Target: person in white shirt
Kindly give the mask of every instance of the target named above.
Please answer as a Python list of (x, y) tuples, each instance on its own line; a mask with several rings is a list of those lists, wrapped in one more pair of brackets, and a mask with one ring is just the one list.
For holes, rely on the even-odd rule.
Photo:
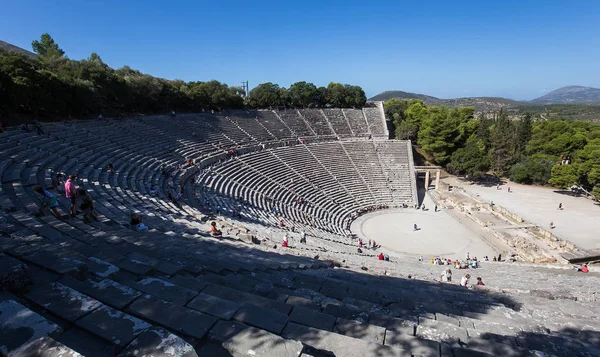
[(470, 274), (466, 274), (461, 280), (460, 285), (464, 287), (468, 287), (470, 276)]
[(448, 268), (444, 270), (443, 270), (440, 277), (440, 281), (447, 282), (451, 282), (452, 274), (451, 270), (452, 269)]

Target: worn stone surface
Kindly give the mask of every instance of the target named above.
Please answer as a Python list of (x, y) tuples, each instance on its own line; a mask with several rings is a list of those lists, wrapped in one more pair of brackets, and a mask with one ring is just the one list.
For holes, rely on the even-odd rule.
[(237, 311), (239, 309), (240, 305), (236, 303), (216, 297), (202, 293), (200, 293), (191, 301), (187, 305), (188, 307), (193, 309), (199, 311), (212, 315), (222, 319), (228, 320), (232, 318)]
[(180, 287), (172, 283), (165, 280), (151, 277), (149, 277), (139, 281), (136, 285), (136, 289), (137, 289), (164, 300), (180, 305), (184, 305), (199, 293), (198, 292), (185, 288)]
[(127, 305), (143, 293), (118, 283), (109, 279), (105, 279), (99, 282), (90, 280), (80, 281), (67, 276), (66, 276), (59, 282), (77, 290), (111, 306), (121, 309)]
[(139, 319), (107, 306), (102, 306), (93, 312), (77, 321), (76, 325), (117, 345), (123, 347), (127, 345), (142, 332), (151, 327), (151, 325)]
[(258, 328), (248, 326), (237, 322), (229, 321), (219, 321), (211, 330), (209, 334), (209, 339), (219, 342), (233, 357), (244, 357), (248, 356), (265, 357), (277, 356), (286, 357), (297, 357), (302, 353), (303, 347), (301, 343), (290, 339), (286, 339)]
[(340, 318), (338, 318), (334, 327), (333, 332), (355, 338), (357, 338), (376, 343), (383, 344), (386, 331), (384, 327), (359, 322), (355, 320), (351, 320)]
[(61, 330), (57, 325), (48, 321), (38, 314), (13, 300), (0, 301), (0, 354), (6, 354), (10, 356), (19, 356), (24, 347), (28, 344), (40, 338)]
[(399, 349), (395, 347), (378, 344), (342, 335), (305, 326), (289, 322), (282, 333), (282, 337), (299, 341), (319, 351), (325, 351), (336, 356), (357, 357), (385, 357), (389, 356), (400, 357), (408, 357), (412, 354), (408, 351)]
[(204, 336), (217, 320), (215, 317), (162, 300), (154, 298), (148, 295), (144, 295), (133, 302), (129, 308), (132, 313), (145, 319), (164, 326), (168, 328), (202, 340)]
[(280, 334), (288, 320), (288, 315), (272, 310), (249, 304), (243, 304), (234, 316), (234, 319), (247, 324), (258, 327), (277, 334)]
[(371, 315), (368, 323), (375, 325), (384, 327), (388, 330), (410, 335), (414, 335), (415, 333), (417, 323), (413, 321), (394, 317), (387, 315), (383, 315), (380, 314), (376, 315)]
[(257, 306), (277, 311), (288, 315), (293, 306), (287, 304), (248, 293), (246, 293), (233, 289), (213, 284), (209, 284), (202, 292), (206, 294), (214, 296), (241, 304), (248, 303)]
[(435, 357), (439, 356), (440, 346), (439, 342), (420, 338), (398, 332), (387, 330), (385, 338), (385, 345), (397, 347), (403, 350), (410, 351), (413, 355), (427, 357)]
[(114, 265), (95, 257), (89, 257), (86, 262), (88, 267), (89, 272), (97, 275), (104, 278), (108, 278), (119, 271), (119, 268)]
[(426, 339), (442, 342), (458, 342), (467, 343), (468, 339), (467, 330), (452, 324), (440, 321), (425, 319), (417, 325), (416, 335)]
[(198, 357), (192, 345), (191, 345), (181, 338), (163, 329), (151, 328), (142, 333), (133, 341), (129, 344), (125, 350), (118, 355), (120, 357), (138, 357), (142, 356), (149, 357)]
[(88, 268), (85, 262), (80, 260), (56, 256), (58, 255), (43, 251), (35, 252), (35, 253), (23, 256), (23, 259), (60, 274), (68, 274), (78, 279), (85, 278), (88, 272)]
[(54, 338), (58, 341), (70, 347), (86, 357), (98, 357), (113, 356), (117, 354), (118, 347), (111, 343), (89, 332), (77, 327), (72, 327)]
[(500, 343), (491, 341), (489, 339), (473, 338), (469, 337), (469, 342), (467, 347), (471, 350), (487, 353), (497, 356), (510, 357), (536, 357), (535, 353), (525, 349), (515, 346), (511, 344)]
[(26, 288), (33, 283), (33, 276), (31, 271), (27, 265), (18, 260), (5, 255), (0, 252), (0, 292), (4, 289), (13, 293), (18, 294), (25, 292)]
[(289, 296), (285, 302), (288, 304), (293, 305), (301, 306), (307, 308), (318, 311), (320, 310), (320, 306), (316, 304), (310, 299), (305, 298), (303, 297), (295, 296), (291, 295), (293, 296)]
[(53, 283), (33, 290), (25, 296), (34, 302), (64, 319), (72, 322), (78, 319), (101, 306), (100, 302), (73, 289), (65, 285), (58, 283)]
[(323, 330), (332, 331), (334, 325), (336, 321), (335, 317), (331, 315), (321, 313), (312, 309), (307, 308), (302, 306), (294, 306), (293, 310), (289, 316), (290, 321), (317, 328)]
[(84, 356), (61, 343), (56, 341), (51, 338), (47, 337), (43, 337), (27, 344), (19, 353), (19, 357), (82, 357)]

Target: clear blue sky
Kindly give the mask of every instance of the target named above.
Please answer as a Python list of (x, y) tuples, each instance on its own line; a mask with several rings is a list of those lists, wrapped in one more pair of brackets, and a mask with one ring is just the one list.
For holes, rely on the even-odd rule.
[(0, 39), (31, 50), (30, 42), (48, 31), (71, 59), (82, 59), (95, 51), (110, 65), (116, 68), (127, 65), (146, 73), (165, 78), (202, 81), (216, 79), (234, 86), (247, 79), (251, 87), (269, 81), (288, 87), (293, 82), (305, 80), (321, 86), (333, 81), (361, 85), (369, 97), (385, 90), (401, 90), (427, 94), (444, 98), (468, 96), (503, 96), (518, 99), (532, 99), (559, 87), (572, 84), (600, 87), (600, 1), (591, 0), (531, 1), (525, 0), (391, 1), (231, 1), (85, 0), (30, 1), (8, 0), (1, 5)]

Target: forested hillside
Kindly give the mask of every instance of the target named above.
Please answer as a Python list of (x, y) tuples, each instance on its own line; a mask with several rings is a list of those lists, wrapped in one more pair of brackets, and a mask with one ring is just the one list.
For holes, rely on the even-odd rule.
[(460, 175), (467, 175), (473, 179), (482, 174), (491, 172), (499, 176), (505, 176), (516, 182), (527, 183), (549, 184), (562, 188), (578, 185), (592, 191), (596, 197), (600, 199), (600, 124), (583, 121), (548, 120), (534, 120), (528, 112), (518, 120), (510, 120), (506, 112), (501, 110), (491, 117), (486, 115), (474, 116), (474, 108), (453, 108), (428, 106), (419, 100), (403, 100), (393, 99), (384, 103), (386, 118), (394, 123), (396, 139), (410, 139), (417, 143), (425, 154), (429, 155), (432, 161), (445, 167), (449, 172)]
[(299, 82), (292, 85), (287, 89), (272, 83), (262, 84), (252, 90), (247, 97), (241, 88), (228, 86), (215, 80), (205, 82), (195, 81), (170, 80), (154, 77), (126, 66), (116, 69), (109, 67), (96, 52), (82, 60), (70, 60), (49, 34), (43, 34), (40, 39), (32, 42), (32, 48), (36, 55), (4, 45), (0, 51), (0, 117), (8, 117), (16, 115), (57, 118), (68, 116), (83, 116), (102, 113), (108, 115), (138, 113), (164, 113), (174, 110), (181, 112), (197, 112), (203, 110), (218, 110), (242, 108), (246, 106), (256, 107), (283, 106), (306, 107), (321, 107), (327, 105), (339, 107), (360, 107), (366, 104), (366, 97), (361, 87), (330, 82), (329, 87), (316, 87), (313, 83)]

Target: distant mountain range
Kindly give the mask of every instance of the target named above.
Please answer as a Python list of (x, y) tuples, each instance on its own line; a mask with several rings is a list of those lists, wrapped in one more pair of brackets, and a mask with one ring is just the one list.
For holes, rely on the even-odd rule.
[(13, 45), (4, 41), (0, 40), (0, 50), (2, 50), (8, 52), (15, 52), (28, 56), (32, 57), (36, 55), (35, 53), (31, 52), (19, 47)]
[(545, 103), (568, 104), (600, 104), (600, 89), (596, 88), (580, 86), (565, 86), (531, 101), (535, 103)]
[(476, 111), (495, 111), (501, 108), (509, 109), (526, 107), (534, 105), (545, 104), (600, 104), (600, 89), (596, 88), (577, 86), (567, 86), (558, 89), (531, 101), (520, 101), (499, 97), (472, 97), (449, 99), (441, 99), (436, 97), (420, 94), (401, 91), (385, 91), (371, 98), (372, 101), (385, 101), (393, 98), (406, 99), (419, 99), (429, 105), (444, 105), (450, 107), (467, 107), (465, 106), (475, 107)]

